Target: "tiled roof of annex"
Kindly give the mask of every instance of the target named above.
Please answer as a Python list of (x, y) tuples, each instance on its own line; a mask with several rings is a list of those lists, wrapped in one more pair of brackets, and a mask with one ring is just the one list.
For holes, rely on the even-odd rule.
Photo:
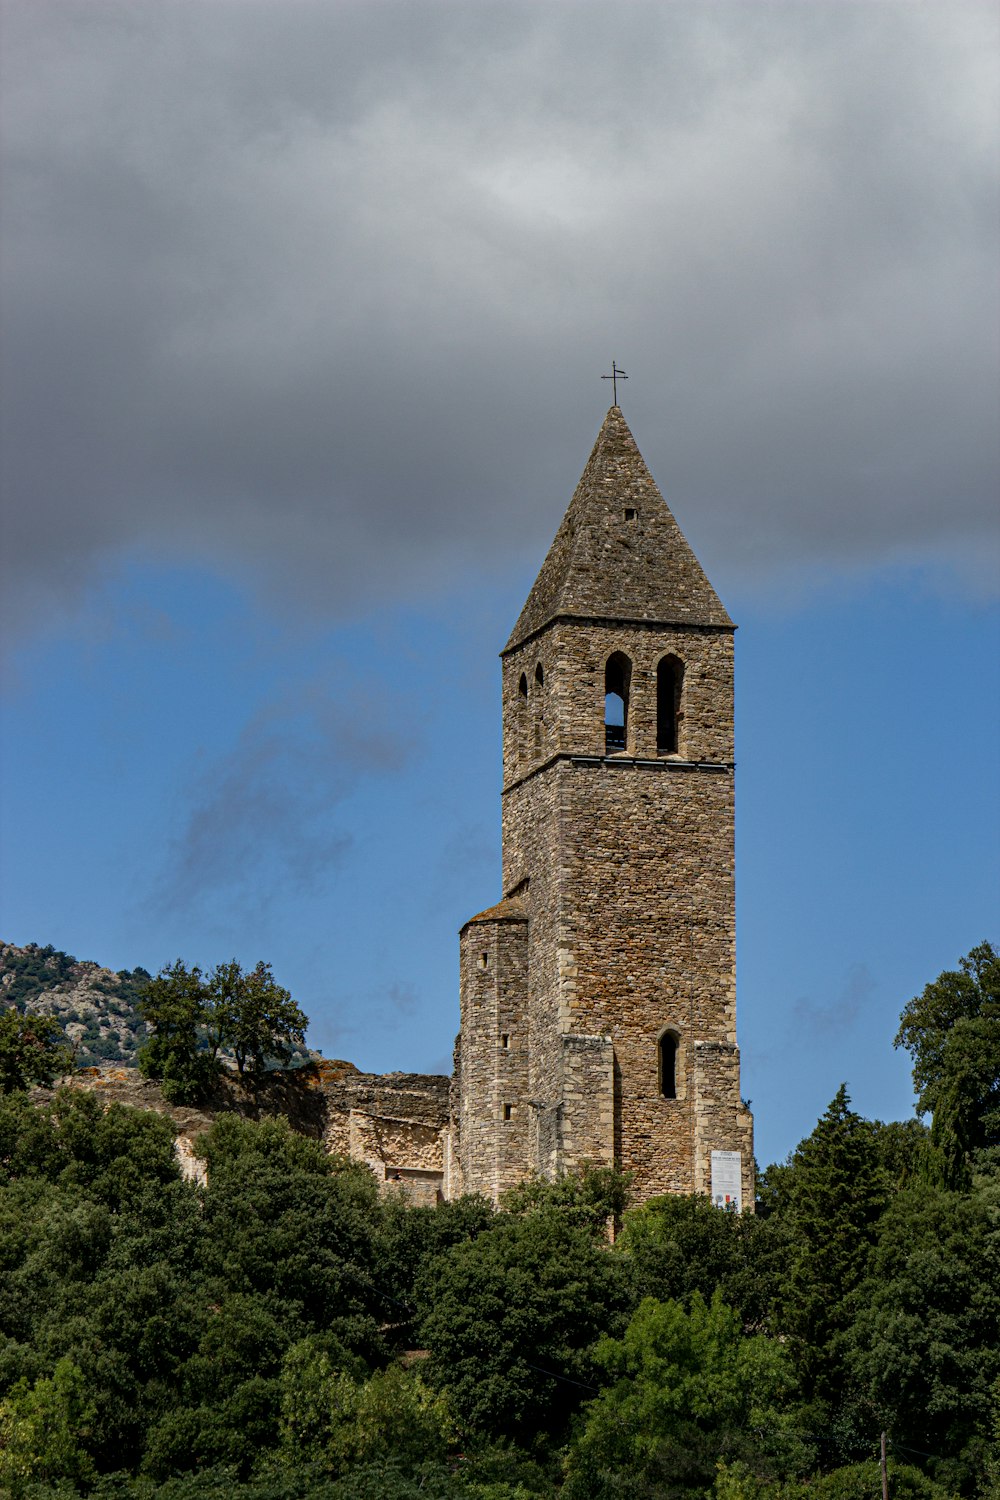
[(504, 899), (499, 903), (470, 918), (463, 926), (462, 931), (467, 927), (474, 924), (494, 922), (528, 922), (528, 914), (523, 904), (515, 897), (509, 897)]

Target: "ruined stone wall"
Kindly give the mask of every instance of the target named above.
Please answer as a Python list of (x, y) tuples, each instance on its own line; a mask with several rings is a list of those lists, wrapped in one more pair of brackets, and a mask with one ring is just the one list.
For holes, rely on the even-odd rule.
[(449, 1080), (443, 1076), (394, 1073), (378, 1075), (360, 1073), (349, 1064), (317, 1065), (312, 1086), (323, 1095), (325, 1105), (322, 1138), (327, 1150), (366, 1163), (380, 1182), (394, 1185), (418, 1201), (435, 1201), (445, 1195), (446, 1148), (449, 1125)]
[[(268, 1073), (257, 1087), (250, 1089), (233, 1074), (223, 1073), (207, 1103), (196, 1108), (169, 1104), (157, 1085), (130, 1068), (112, 1067), (83, 1069), (61, 1081), (69, 1086), (97, 1092), (103, 1101), (159, 1112), (171, 1118), (177, 1135), (176, 1152), (185, 1177), (203, 1181), (204, 1173), (193, 1144), (221, 1112), (232, 1112), (249, 1118), (284, 1117), (299, 1131), (323, 1143), (327, 1150), (367, 1164), (379, 1182), (402, 1192), (414, 1202), (436, 1202), (449, 1193), (446, 1179), (450, 1124), (448, 1077), (397, 1073), (382, 1075), (363, 1074), (351, 1062), (322, 1060), (300, 1068)], [(52, 1098), (52, 1090), (36, 1089), (32, 1095), (40, 1102)]]
[[(253, 1090), (234, 1075), (224, 1070), (206, 1103), (193, 1107), (167, 1103), (158, 1086), (130, 1067), (82, 1068), (59, 1083), (98, 1094), (105, 1104), (120, 1104), (165, 1115), (174, 1123), (176, 1159), (184, 1176), (195, 1182), (205, 1182), (205, 1166), (195, 1153), (195, 1142), (223, 1112), (256, 1119), (281, 1115), (299, 1132), (323, 1143), (328, 1152), (365, 1163), (379, 1183), (398, 1188), (412, 1202), (431, 1203), (448, 1196), (447, 1166), (450, 1113), (448, 1109), (448, 1079), (430, 1074), (398, 1073), (359, 1073), (352, 1063), (320, 1060), (304, 1067), (268, 1072)], [(52, 1089), (34, 1089), (33, 1096), (39, 1102), (51, 1100)]]

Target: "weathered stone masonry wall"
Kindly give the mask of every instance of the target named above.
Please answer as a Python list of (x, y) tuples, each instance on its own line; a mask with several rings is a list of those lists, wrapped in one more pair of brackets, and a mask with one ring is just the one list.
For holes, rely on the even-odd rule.
[[(605, 1160), (601, 1116), (607, 1105), (596, 1079), (580, 1092), (571, 1081), (565, 1038), (611, 1039), (611, 1154), (635, 1179), (637, 1193), (707, 1190), (711, 1149), (744, 1149), (748, 1132), (741, 1115), (735, 1042), (735, 929), (732, 695), (732, 628), (621, 624), (590, 621), (558, 621), (504, 658), (504, 890), (528, 879), (530, 1032), (539, 1045), (531, 1067), (531, 1093), (562, 1105), (552, 1112), (549, 1138), (539, 1135), (538, 1168), (549, 1173), (584, 1159)], [(608, 758), (604, 741), (605, 663), (616, 650), (631, 660), (626, 750)], [(668, 654), (684, 666), (677, 753), (657, 753), (656, 664)], [(668, 1028), (679, 1038), (676, 1098), (664, 1098), (659, 1087), (657, 1039)], [(695, 1069), (701, 1043), (723, 1046), (733, 1066)], [(520, 691), (522, 676), (529, 686), (527, 705)]]
[[(415, 1202), (432, 1203), (450, 1195), (447, 1174), (450, 1121), (448, 1077), (397, 1073), (382, 1075), (363, 1074), (350, 1062), (323, 1059), (298, 1069), (268, 1073), (258, 1088), (247, 1090), (234, 1074), (224, 1074), (208, 1104), (195, 1108), (168, 1104), (157, 1085), (130, 1068), (112, 1067), (84, 1069), (65, 1080), (70, 1086), (96, 1091), (107, 1104), (118, 1103), (164, 1114), (172, 1120), (177, 1135), (179, 1159), (189, 1177), (200, 1174), (192, 1144), (220, 1113), (230, 1112), (253, 1118), (284, 1115), (297, 1130), (323, 1142), (328, 1151), (365, 1162), (380, 1182), (397, 1188)], [(51, 1090), (35, 1090), (38, 1100), (51, 1098)]]
[(558, 789), (552, 777), (538, 777), (514, 787), (502, 800), (504, 891), (520, 890), (519, 900), (528, 914), (526, 1021), (528, 1048), (528, 1152), (523, 1172), (535, 1170), (551, 1177), (560, 1170), (560, 1120), (563, 1052), (558, 999), (562, 987), (570, 981), (571, 956), (559, 948), (558, 905), (561, 893)]
[(529, 1113), (527, 1103), (528, 1028), (527, 1015), (527, 915), (518, 901), (508, 901), (465, 924), (460, 941), (461, 1036), (460, 1041), (460, 1155), (462, 1188), (467, 1192), (479, 1192), (494, 1198), (523, 1176), (528, 1155)]
[[(564, 913), (566, 944), (572, 943), (576, 959), (576, 984), (567, 1029), (578, 1034), (607, 1033), (613, 1041), (618, 1068), (617, 1155), (623, 1168), (634, 1173), (638, 1194), (694, 1190), (695, 1093), (692, 1076), (694, 1043), (704, 1040), (734, 1042), (734, 951), (731, 844), (726, 835), (733, 780), (726, 772), (673, 771), (603, 765), (562, 770), (560, 780), (569, 811), (563, 826), (574, 830), (575, 844), (567, 859), (571, 873)], [(659, 1091), (658, 1038), (668, 1029), (678, 1037), (677, 1098), (665, 1099)]]

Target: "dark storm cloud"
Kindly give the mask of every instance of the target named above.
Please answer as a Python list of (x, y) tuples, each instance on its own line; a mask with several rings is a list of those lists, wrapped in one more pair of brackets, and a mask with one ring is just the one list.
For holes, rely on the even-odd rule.
[(997, 539), (996, 20), (991, 6), (818, 4), (580, 5), (61, 3), (9, 0), (5, 18), (4, 402), (6, 607), (25, 624), (125, 554), (199, 560), (245, 572), (282, 597), (340, 614), (397, 590), (416, 598), (461, 571), (534, 560), (553, 532), (607, 401), (597, 378), (614, 354), (630, 372), (625, 409), (656, 476), (709, 563), (737, 584), (804, 565), (866, 566), (937, 559), (972, 577)]

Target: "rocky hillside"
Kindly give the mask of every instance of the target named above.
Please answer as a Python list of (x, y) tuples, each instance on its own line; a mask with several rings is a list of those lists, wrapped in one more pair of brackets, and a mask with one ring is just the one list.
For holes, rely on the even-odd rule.
[(76, 1067), (98, 1066), (104, 1063), (134, 1064), (138, 1048), (145, 1042), (147, 1032), (138, 1010), (139, 989), (150, 976), (145, 969), (113, 971), (89, 961), (81, 961), (50, 946), (0, 944), (0, 1004), (56, 1017), (75, 1050)]
[[(106, 1064), (135, 1065), (139, 1048), (146, 1042), (147, 1030), (138, 1009), (142, 986), (151, 976), (146, 969), (114, 971), (54, 949), (31, 944), (21, 947), (0, 942), (0, 1008), (12, 1005), (20, 1011), (53, 1016), (60, 1022), (74, 1050), (74, 1068), (99, 1067)], [(295, 1048), (289, 1060), (292, 1065), (320, 1057), (309, 1048)], [(230, 1054), (223, 1049), (222, 1060), (231, 1061)]]

